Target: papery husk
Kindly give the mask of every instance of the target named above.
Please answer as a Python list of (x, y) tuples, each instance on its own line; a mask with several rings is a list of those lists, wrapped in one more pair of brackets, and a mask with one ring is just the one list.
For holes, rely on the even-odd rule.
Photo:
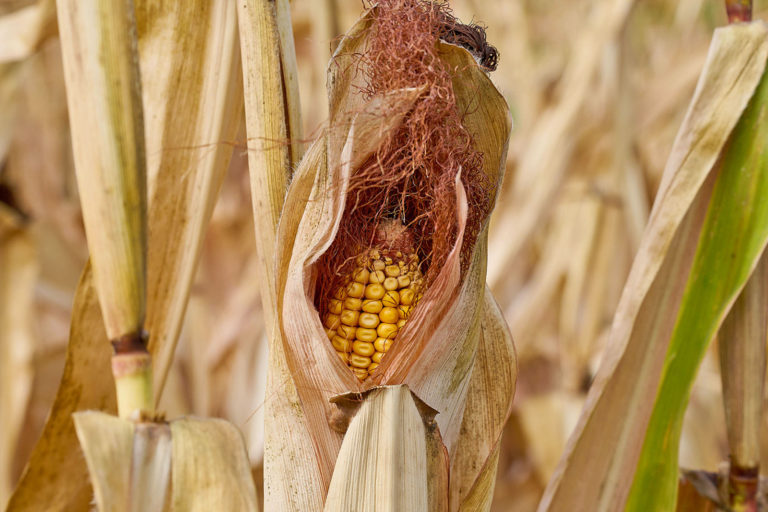
[(169, 422), (137, 422), (94, 411), (74, 413), (74, 420), (93, 483), (95, 499), (99, 512), (178, 512), (219, 510), (256, 512), (258, 508), (253, 481), (242, 437), (236, 428), (224, 420), (185, 418)]
[[(364, 48), (366, 34), (374, 19), (370, 11), (354, 26), (340, 44), (328, 70), (330, 125), (323, 138), (315, 142), (302, 162), (289, 189), (279, 231), (277, 261), (278, 309), (281, 341), (272, 355), (270, 381), (268, 385), (265, 466), (265, 507), (271, 510), (308, 510), (323, 505), (343, 436), (331, 427), (342, 413), (329, 399), (350, 392), (361, 392), (378, 385), (407, 385), (415, 396), (439, 412), (436, 422), (452, 467), (455, 461), (472, 459), (473, 451), (482, 461), (472, 460), (451, 482), (449, 501), (453, 510), (486, 468), (485, 461), (494, 455), (503, 425), (509, 413), (516, 372), (511, 337), (496, 308), (488, 308), (485, 286), (487, 219), (479, 236), (466, 274), (460, 271), (460, 252), (467, 211), (466, 195), (458, 174), (455, 184), (459, 233), (451, 253), (375, 375), (361, 383), (340, 360), (327, 339), (313, 301), (316, 274), (313, 265), (332, 243), (344, 212), (350, 174), (369, 157), (401, 121), (421, 93), (421, 88), (402, 89), (364, 101), (358, 93), (362, 75), (355, 73), (356, 54)], [(457, 107), (484, 158), (484, 171), (494, 184), (501, 181), (510, 122), (505, 101), (465, 49), (439, 42), (439, 54), (452, 71)], [(483, 382), (494, 382), (503, 396), (473, 396), (479, 411), (489, 412), (493, 419), (487, 423), (465, 417), (464, 410), (468, 389), (481, 393), (489, 388)], [(460, 443), (463, 420), (476, 439)], [(477, 358), (478, 345), (501, 360)], [(295, 427), (284, 433), (285, 423)]]
[(448, 496), (446, 492), (448, 476), (447, 457), (434, 421), (435, 412), (410, 392), (407, 386), (385, 386), (374, 388), (364, 396), (359, 396), (359, 406), (345, 435), (328, 493), (324, 510), (329, 512), (355, 510), (359, 512), (413, 510), (441, 512), (447, 509)]
[[(183, 317), (204, 229), (210, 217), (232, 150), (231, 140), (235, 138), (242, 102), (235, 5), (229, 2), (211, 3), (204, 0), (166, 3), (136, 0), (136, 11), (144, 109), (148, 114), (145, 118), (149, 207), (147, 318), (145, 326), (150, 333), (149, 348), (153, 355), (156, 397), (160, 396), (164, 379), (171, 360)], [(64, 373), (46, 425), (10, 501), (9, 510), (82, 510), (87, 507), (91, 492), (84, 461), (81, 456), (71, 416), (77, 410), (115, 411), (114, 383), (110, 370), (111, 352), (93, 287), (93, 275), (89, 264), (84, 271), (74, 299), (70, 336)]]

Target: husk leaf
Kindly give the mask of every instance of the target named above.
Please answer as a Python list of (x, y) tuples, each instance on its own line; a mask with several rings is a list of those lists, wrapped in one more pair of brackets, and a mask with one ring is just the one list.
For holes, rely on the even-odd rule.
[[(150, 334), (150, 349), (156, 356), (153, 361), (158, 398), (181, 324), (203, 230), (207, 223), (233, 147), (223, 142), (234, 138), (242, 99), (238, 63), (235, 6), (228, 2), (212, 4), (201, 0), (178, 3), (136, 2), (136, 12), (141, 62), (144, 111), (153, 114), (146, 117), (147, 163), (149, 197), (148, 316), (145, 325)], [(110, 412), (115, 410), (114, 383), (110, 370), (110, 350), (91, 282), (90, 266), (85, 269), (75, 297), (70, 337), (64, 374), (46, 426), (12, 498), (8, 510), (81, 510), (87, 507), (90, 492), (84, 460), (78, 454), (79, 448), (70, 415), (76, 410), (95, 409)]]
[(670, 339), (695, 253), (718, 168), (716, 164), (723, 148), (752, 95), (764, 70), (768, 48), (765, 24), (755, 23), (723, 28), (716, 30), (707, 62), (672, 150), (647, 228), (615, 316), (606, 354), (588, 396), (581, 418), (539, 506), (539, 511), (565, 509), (576, 503), (587, 510), (608, 511), (623, 509), (640, 455), (642, 443), (654, 403)]
[[(375, 385), (407, 385), (416, 396), (440, 412), (436, 420), (448, 453), (452, 455), (461, 430), (464, 406), (482, 330), (487, 224), (479, 235), (468, 271), (462, 280), (459, 268), (459, 255), (467, 208), (465, 193), (458, 175), (455, 187), (458, 207), (459, 235), (447, 262), (404, 328), (375, 376), (362, 384), (339, 359), (328, 342), (313, 303), (313, 264), (332, 243), (343, 213), (350, 174), (377, 148), (389, 131), (397, 127), (422, 89), (402, 89), (364, 101), (358, 93), (361, 77), (355, 71), (354, 60), (365, 44), (365, 38), (373, 20), (370, 11), (351, 29), (340, 44), (328, 69), (330, 125), (324, 138), (314, 144), (302, 162), (289, 189), (278, 235), (278, 309), (282, 338), (272, 356), (268, 401), (280, 415), (267, 414), (267, 451), (265, 455), (265, 501), (267, 509), (293, 509), (297, 503), (323, 503), (343, 437), (331, 427), (340, 411), (328, 401), (332, 396), (362, 391)], [(457, 101), (464, 122), (484, 154), (484, 170), (496, 184), (500, 183), (510, 124), (506, 103), (466, 50), (440, 42), (440, 55), (455, 77)], [(485, 457), (491, 456), (500, 436), (500, 426), (493, 422), (493, 429), (484, 430), (478, 444), (486, 446)], [(515, 372), (508, 372), (502, 389), (510, 393), (502, 403), (502, 417), (507, 418)], [(504, 359), (504, 369), (514, 368), (514, 352), (509, 343), (499, 353)], [(483, 470), (479, 466), (474, 474), (463, 474), (461, 480), (468, 490)], [(284, 451), (291, 443), (313, 449), (310, 457), (304, 450), (298, 463), (295, 449)], [(276, 432), (277, 426), (288, 420), (299, 427), (288, 433)], [(478, 379), (489, 378), (492, 367), (486, 363), (476, 369)], [(458, 506), (458, 485), (450, 499)], [(271, 446), (270, 433), (280, 439)], [(499, 405), (495, 399), (485, 405)]]
[(430, 487), (447, 489), (448, 463), (446, 456), (437, 459), (443, 464), (432, 464), (435, 453), (445, 453), (434, 422), (435, 411), (424, 404), (408, 390), (407, 386), (388, 386), (373, 389), (365, 398), (350, 425), (344, 437), (324, 508), (325, 512), (338, 512), (352, 510), (367, 512), (410, 510), (438, 511), (447, 509), (447, 494), (438, 492), (430, 493)]

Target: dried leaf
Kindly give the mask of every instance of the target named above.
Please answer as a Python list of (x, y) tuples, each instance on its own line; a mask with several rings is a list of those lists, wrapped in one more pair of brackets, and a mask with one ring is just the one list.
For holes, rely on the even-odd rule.
[(171, 435), (173, 443), (172, 480), (172, 511), (206, 512), (211, 510), (242, 511), (256, 512), (259, 508), (256, 499), (255, 489), (242, 436), (236, 428), (224, 420), (186, 418), (171, 422)]
[(131, 464), (134, 435), (135, 425), (130, 421), (96, 411), (74, 413), (74, 422), (93, 485), (95, 499), (97, 507), (101, 511), (128, 512), (131, 493)]
[(766, 28), (762, 23), (718, 28), (707, 64), (669, 160), (651, 218), (616, 315), (607, 352), (587, 399), (587, 404), (558, 468), (545, 493), (538, 510), (559, 510), (576, 502), (587, 509), (599, 511), (621, 509), (627, 497), (641, 447), (638, 441), (644, 435), (664, 362), (667, 347), (692, 261), (715, 175), (712, 171), (723, 147), (751, 96), (764, 69), (768, 47), (765, 40)]

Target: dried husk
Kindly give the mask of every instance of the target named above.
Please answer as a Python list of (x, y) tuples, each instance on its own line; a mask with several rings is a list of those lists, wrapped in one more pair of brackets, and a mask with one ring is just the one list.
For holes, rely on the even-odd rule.
[(447, 494), (439, 491), (447, 489), (447, 468), (444, 449), (434, 421), (435, 411), (424, 404), (404, 386), (381, 386), (360, 397), (359, 407), (345, 435), (345, 441), (342, 445), (325, 504), (325, 511), (353, 510), (362, 511), (433, 510), (437, 512), (447, 509)]
[[(343, 215), (350, 176), (399, 125), (423, 89), (401, 89), (365, 101), (357, 92), (362, 77), (355, 73), (355, 54), (361, 51), (374, 17), (370, 11), (354, 26), (340, 44), (328, 71), (330, 125), (323, 137), (312, 145), (297, 171), (288, 192), (278, 234), (277, 279), (280, 337), (271, 356), (266, 408), (265, 505), (268, 510), (305, 510), (322, 508), (344, 437), (330, 426), (346, 413), (330, 402), (332, 396), (364, 391), (378, 385), (406, 385), (415, 396), (438, 412), (436, 423), (450, 462), (451, 480), (448, 497), (451, 509), (457, 510), (465, 496), (472, 496), (472, 503), (482, 502), (477, 489), (493, 489), (488, 480), (495, 471), (495, 464), (485, 464), (496, 456), (502, 426), (509, 413), (516, 374), (513, 345), (505, 324), (485, 288), (487, 218), (479, 235), (466, 274), (460, 272), (460, 251), (467, 210), (466, 193), (458, 175), (455, 183), (459, 236), (446, 262), (374, 376), (361, 383), (339, 359), (328, 342), (312, 299), (316, 276), (313, 264), (332, 243)], [(462, 122), (475, 139), (476, 148), (484, 154), (484, 171), (495, 184), (501, 180), (510, 124), (506, 103), (466, 49), (439, 42), (439, 54), (451, 71), (459, 112), (465, 113)], [(464, 414), (468, 390), (478, 394), (472, 396), (472, 417)], [(431, 501), (443, 494), (430, 492)], [(285, 424), (294, 426), (287, 433)], [(349, 467), (349, 460), (339, 467)]]
[(97, 507), (99, 511), (122, 512), (204, 511), (217, 510), (254, 512), (258, 510), (254, 485), (242, 437), (236, 428), (226, 421), (215, 419), (184, 418), (170, 422), (135, 422), (94, 411), (87, 411), (74, 414), (74, 420), (92, 480)]

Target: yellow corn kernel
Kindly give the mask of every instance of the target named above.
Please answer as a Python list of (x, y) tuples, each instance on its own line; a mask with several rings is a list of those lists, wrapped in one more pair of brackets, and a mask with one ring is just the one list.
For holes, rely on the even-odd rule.
[(360, 314), (359, 321), (359, 325), (362, 327), (372, 329), (376, 328), (380, 322), (378, 315), (371, 313), (365, 312)]
[(387, 339), (382, 337), (378, 337), (374, 342), (374, 346), (377, 351), (383, 353), (389, 350), (393, 342), (393, 339)]
[(382, 360), (384, 355), (384, 352), (378, 351), (374, 353), (372, 357), (372, 361), (375, 363), (381, 363)]
[(329, 340), (333, 339), (333, 338), (336, 334), (336, 330), (334, 329), (326, 329), (325, 331)]
[(341, 322), (342, 324), (356, 327), (358, 324), (359, 315), (360, 315), (359, 311), (344, 310), (340, 316)]
[(398, 327), (395, 325), (387, 323), (380, 323), (377, 329), (378, 336), (385, 338), (394, 338), (398, 331)]
[(341, 325), (337, 330), (337, 335), (341, 337), (345, 338), (352, 341), (355, 337), (357, 328), (354, 326)]
[(362, 301), (358, 298), (349, 297), (344, 300), (343, 306), (344, 306), (343, 310), (359, 311), (362, 306)]
[(386, 293), (386, 289), (380, 284), (370, 284), (366, 286), (365, 291), (365, 295), (366, 299), (381, 299)]
[(391, 265), (393, 262), (392, 258), (388, 256), (384, 258), (384, 263), (385, 261), (386, 265)]
[(391, 290), (386, 292), (386, 294), (382, 298), (382, 302), (383, 306), (388, 307), (397, 307), (400, 303), (400, 296), (397, 290)]
[(383, 306), (381, 300), (367, 299), (362, 302), (362, 310), (367, 313), (378, 314), (382, 310)]
[(373, 343), (361, 341), (355, 341), (352, 345), (352, 350), (355, 354), (366, 357), (370, 357), (375, 354), (375, 349)]
[(372, 363), (368, 368), (368, 373), (370, 374), (380, 365), (377, 363)]
[(353, 278), (355, 282), (360, 283), (364, 285), (368, 283), (370, 271), (365, 268), (359, 268), (354, 271)]
[(361, 380), (365, 380), (366, 379), (368, 375), (368, 371), (365, 369), (352, 367), (351, 369), (356, 376)]
[(384, 280), (383, 285), (384, 289), (388, 291), (397, 290), (398, 286), (398, 283), (396, 278), (392, 277), (388, 277)]
[(400, 269), (398, 265), (387, 265), (385, 268), (385, 272), (388, 277), (393, 277), (397, 278), (400, 274)]
[(405, 289), (400, 291), (400, 300), (401, 304), (408, 306), (412, 305), (414, 301), (415, 295), (414, 291), (411, 289)]
[(409, 286), (411, 282), (411, 281), (410, 277), (406, 275), (402, 275), (397, 278), (398, 286), (401, 288), (405, 288)]
[(330, 313), (326, 315), (324, 324), (326, 328), (331, 329), (337, 329), (341, 322), (340, 317), (341, 316)]
[(383, 282), (386, 277), (385, 273), (383, 271), (379, 270), (375, 270), (369, 273), (369, 283), (374, 284), (379, 284)]
[(341, 314), (343, 308), (342, 307), (342, 301), (338, 299), (332, 299), (330, 302), (328, 311), (331, 313), (338, 315)]
[(358, 340), (365, 342), (373, 342), (377, 337), (377, 330), (370, 328), (359, 327), (356, 329), (355, 338)]
[(395, 324), (400, 318), (398, 310), (392, 307), (384, 307), (379, 314), (378, 318), (382, 322), (390, 324)]
[(340, 358), (345, 364), (348, 364), (348, 354), (345, 352), (340, 351), (336, 351), (337, 354)]
[(359, 298), (363, 297), (365, 291), (365, 287), (362, 283), (356, 282), (352, 282), (347, 285), (346, 292), (349, 297)]
[(412, 308), (413, 307), (405, 305), (401, 305), (397, 308), (401, 319), (407, 319), (410, 315)]
[(349, 364), (356, 368), (367, 369), (371, 363), (371, 359), (368, 357), (362, 356), (352, 352), (349, 356)]
[(400, 329), (405, 325), (406, 321), (405, 319), (402, 319), (398, 321), (396, 325), (397, 325), (398, 329)]
[(386, 266), (386, 263), (381, 260), (377, 258), (376, 257), (372, 263), (372, 266), (375, 271), (383, 271)]
[(346, 297), (345, 290), (342, 288), (340, 288), (335, 292), (334, 297), (335, 299), (340, 300), (344, 300)]
[(331, 341), (332, 345), (337, 351), (344, 352), (348, 352), (350, 348), (350, 341), (339, 336), (335, 336)]

